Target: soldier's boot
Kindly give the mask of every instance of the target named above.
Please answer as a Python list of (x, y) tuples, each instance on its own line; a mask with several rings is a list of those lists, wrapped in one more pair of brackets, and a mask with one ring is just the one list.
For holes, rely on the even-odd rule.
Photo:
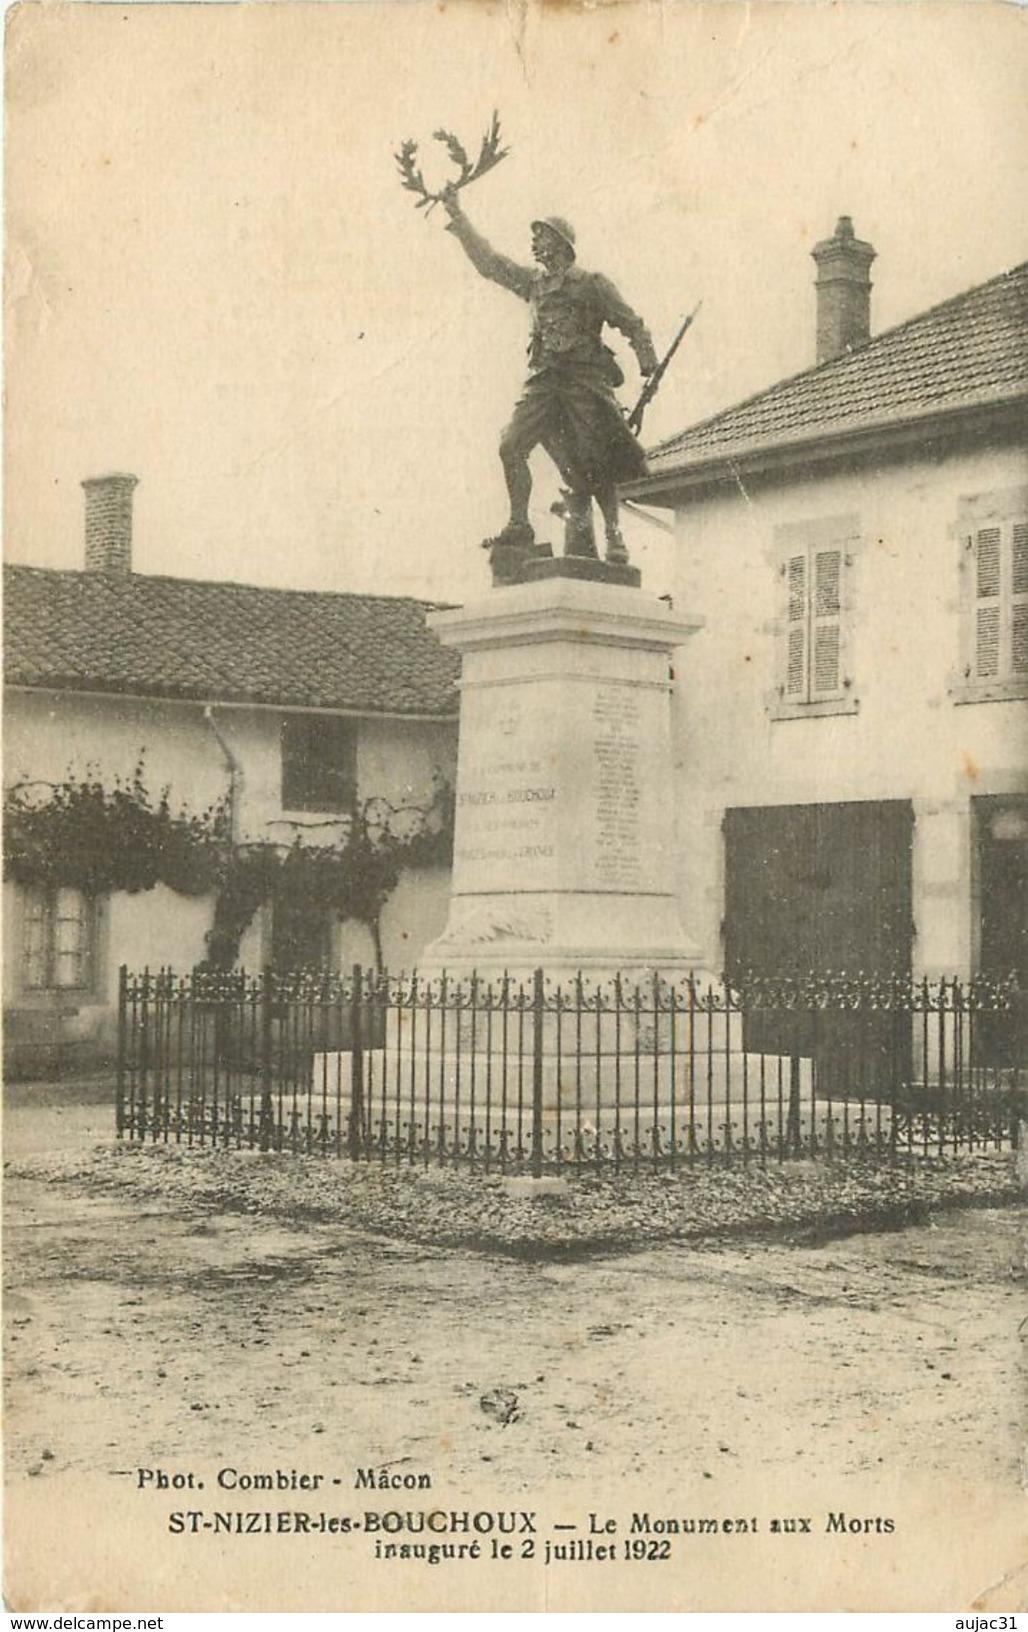
[(564, 551), (565, 555), (598, 559), (598, 555), (593, 522), (591, 496), (568, 494), (565, 500), (565, 542)]
[(606, 559), (608, 563), (616, 565), (627, 565), (629, 561), (628, 551), (619, 524), (619, 505), (616, 488), (604, 484), (597, 493), (597, 501), (604, 519), (606, 539)]
[(616, 522), (606, 526), (606, 562), (617, 565), (627, 565), (629, 561), (629, 553), (619, 526)]
[(510, 522), (500, 533), (483, 541), (483, 547), (488, 549), (494, 584), (514, 583), (519, 581), (524, 565), (534, 557), (534, 531), (529, 523)]
[(483, 547), (491, 551), (496, 548), (527, 554), (534, 548), (535, 537), (534, 530), (529, 522), (511, 521), (497, 534), (483, 540)]

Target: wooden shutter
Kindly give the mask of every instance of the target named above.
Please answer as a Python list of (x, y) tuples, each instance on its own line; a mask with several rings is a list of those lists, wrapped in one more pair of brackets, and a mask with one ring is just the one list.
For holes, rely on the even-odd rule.
[(994, 678), (1000, 674), (1002, 600), (1002, 580), (1001, 529), (994, 526), (978, 530), (976, 537), (975, 610), (975, 654), (974, 675), (980, 679)]
[(1011, 659), (1011, 672), (1015, 675), (1028, 674), (1028, 522), (1014, 523), (1012, 530), (1012, 574), (1010, 651)]
[(843, 561), (841, 548), (814, 550), (811, 610), (812, 646), (813, 650), (810, 695), (814, 699), (837, 695), (841, 685), (841, 580)]
[(807, 572), (807, 557), (804, 553), (788, 557), (785, 568), (787, 583), (787, 611), (784, 695), (788, 701), (806, 701), (808, 693), (809, 614)]
[[(785, 718), (799, 717), (807, 710), (814, 715), (851, 711), (846, 698), (846, 630), (843, 622), (848, 616), (848, 574), (851, 560), (846, 551), (858, 537), (858, 519), (851, 516), (833, 516), (791, 524), (776, 529), (776, 548), (781, 589), (778, 606), (777, 643), (778, 695)], [(845, 704), (841, 710), (834, 706), (841, 701)]]

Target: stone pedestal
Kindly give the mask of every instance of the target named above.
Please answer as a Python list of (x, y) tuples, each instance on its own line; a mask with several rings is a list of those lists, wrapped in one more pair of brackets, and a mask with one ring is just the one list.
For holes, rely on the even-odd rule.
[(421, 969), (521, 975), (540, 965), (555, 982), (582, 973), (594, 982), (620, 973), (630, 980), (648, 980), (656, 970), (670, 980), (703, 964), (703, 954), (680, 922), (675, 886), (675, 836), (670, 708), (671, 654), (703, 621), (674, 614), (667, 604), (638, 588), (563, 572), (561, 562), (551, 562), (540, 579), (502, 587), (458, 610), (432, 613), (428, 621), (440, 640), (463, 654), (454, 868), (448, 924), (421, 960)]

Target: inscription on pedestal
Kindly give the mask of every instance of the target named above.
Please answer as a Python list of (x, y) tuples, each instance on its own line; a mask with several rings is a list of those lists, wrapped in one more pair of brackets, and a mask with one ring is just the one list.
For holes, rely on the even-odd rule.
[(619, 972), (676, 976), (693, 964), (698, 954), (683, 932), (676, 899), (670, 656), (698, 621), (671, 617), (655, 597), (610, 584), (564, 578), (503, 587), (487, 601), (429, 616), (447, 644), (463, 652), (453, 883), (446, 931), (428, 950), (426, 968), (528, 981), (540, 965), (551, 978), (612, 978)]
[(522, 863), (543, 861), (554, 856), (553, 815), (558, 790), (548, 778), (544, 761), (530, 758), (482, 761), (476, 767), (476, 786), (462, 789), (457, 798), (458, 842), (454, 858), (459, 865), (504, 862)]
[(596, 693), (592, 710), (595, 807), (593, 826), (592, 877), (598, 887), (630, 891), (640, 886), (640, 729), (638, 697), (626, 687), (601, 687)]

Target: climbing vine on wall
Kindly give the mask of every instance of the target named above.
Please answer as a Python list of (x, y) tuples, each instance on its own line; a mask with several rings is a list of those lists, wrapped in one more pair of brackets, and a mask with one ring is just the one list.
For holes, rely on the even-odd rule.
[(367, 800), (353, 817), (347, 838), (334, 845), (232, 843), (229, 804), (223, 800), (198, 814), (172, 809), (168, 789), (155, 798), (146, 789), (142, 759), (129, 779), (106, 786), (96, 771), (79, 780), (70, 773), (61, 784), (27, 783), (14, 786), (5, 795), (6, 844), (3, 876), (28, 887), (75, 886), (90, 895), (146, 891), (161, 882), (183, 896), (215, 895), (214, 918), (206, 938), (208, 963), (230, 968), (238, 956), (242, 936), (262, 904), (286, 898), (299, 912), (333, 910), (340, 919), (353, 919), (368, 927), (381, 963), (381, 914), (403, 871), (450, 864), (452, 858), (453, 796), (449, 786), (438, 783), (427, 805), (396, 807), (379, 798)]
[(153, 799), (146, 789), (142, 758), (128, 780), (116, 778), (109, 787), (93, 769), (80, 779), (69, 772), (61, 783), (29, 782), (7, 789), (4, 804), (5, 835), (4, 876), (23, 885), (39, 887), (73, 886), (90, 895), (147, 891), (160, 882), (184, 896), (200, 896), (216, 888), (228, 844), (227, 804), (220, 802), (198, 814), (172, 809), (168, 789)]
[(353, 817), (348, 837), (338, 845), (306, 845), (298, 838), (289, 846), (264, 843), (237, 846), (226, 859), (219, 884), (213, 924), (207, 936), (208, 962), (217, 968), (231, 967), (238, 957), (242, 936), (261, 905), (287, 899), (298, 914), (313, 916), (329, 908), (340, 919), (352, 919), (365, 925), (371, 934), (378, 963), (382, 964), (381, 913), (404, 871), (446, 865), (452, 861), (453, 795), (448, 785), (438, 783), (427, 806), (394, 807), (381, 799), (368, 800)]

